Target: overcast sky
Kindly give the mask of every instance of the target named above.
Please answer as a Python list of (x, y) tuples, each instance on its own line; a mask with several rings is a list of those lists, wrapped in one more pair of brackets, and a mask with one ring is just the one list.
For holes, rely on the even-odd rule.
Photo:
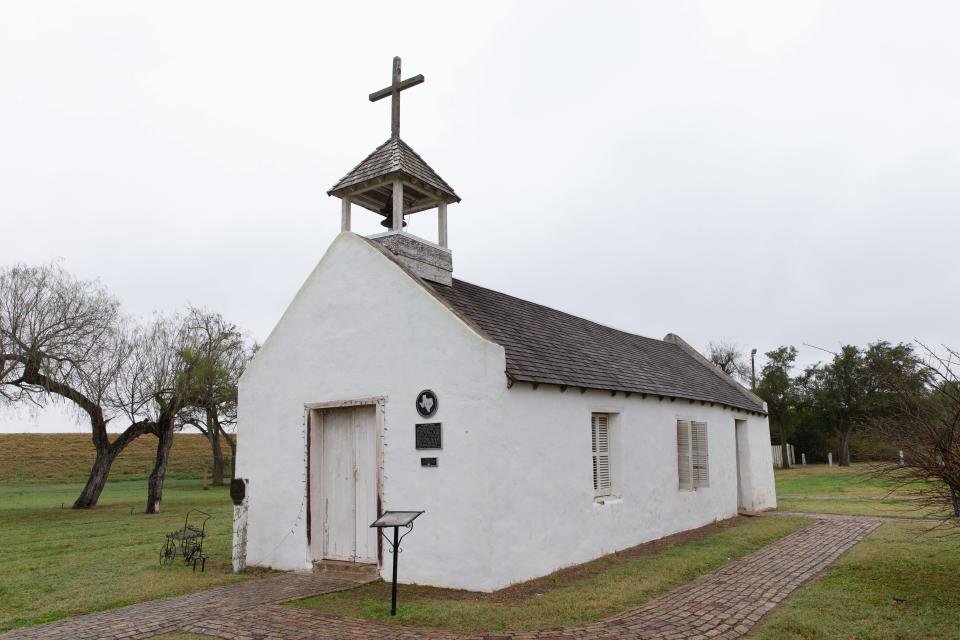
[[(722, 337), (762, 351), (794, 343), (805, 365), (824, 357), (803, 342), (829, 347), (883, 338), (960, 345), (956, 329), (960, 283), (956, 239), (960, 230), (960, 82), (960, 5), (952, 2), (793, 2), (291, 3), (269, 2), (5, 3), (0, 16), (0, 263), (60, 261), (69, 271), (104, 282), (134, 315), (173, 310), (190, 303), (219, 311), (262, 342), (339, 229), (339, 202), (324, 192), (389, 135), (389, 101), (369, 103), (367, 94), (389, 83), (392, 55), (403, 56), (404, 77), (423, 73), (427, 83), (403, 93), (402, 135), (464, 199), (449, 210), (455, 276), (643, 335), (677, 333), (699, 348)], [(0, 415), (0, 431), (77, 429), (61, 419)], [(435, 212), (414, 215), (410, 230), (435, 240)], [(379, 217), (358, 209), (354, 229), (366, 234), (380, 230)]]

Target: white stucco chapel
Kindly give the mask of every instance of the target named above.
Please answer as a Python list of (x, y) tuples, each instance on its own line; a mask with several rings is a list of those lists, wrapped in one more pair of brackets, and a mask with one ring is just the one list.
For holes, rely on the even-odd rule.
[[(653, 340), (457, 279), (447, 235), (448, 206), (455, 213), (458, 194), (400, 136), (400, 92), (423, 82), (422, 75), (404, 80), (396, 57), (390, 86), (370, 95), (370, 101), (391, 98), (392, 135), (328, 191), (341, 201), (341, 228), (245, 372), (240, 382), (236, 476), (245, 480), (245, 564), (287, 570), (309, 570), (327, 563), (351, 563), (392, 578), (390, 549), (369, 525), (387, 510), (424, 510), (403, 542), (399, 582), (488, 592), (654, 539), (748, 512), (776, 507), (767, 407), (758, 397), (721, 372), (676, 334)], [(406, 216), (434, 210), (439, 224), (435, 241), (406, 232)], [(380, 215), (385, 232), (366, 237), (351, 232), (352, 216)]]

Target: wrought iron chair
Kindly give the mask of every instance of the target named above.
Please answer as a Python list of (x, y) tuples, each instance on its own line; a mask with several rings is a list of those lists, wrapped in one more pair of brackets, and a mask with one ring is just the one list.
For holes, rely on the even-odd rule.
[(192, 564), (195, 572), (198, 561), (201, 565), (201, 571), (205, 571), (205, 563), (207, 556), (203, 551), (203, 542), (205, 538), (205, 530), (206, 522), (213, 516), (198, 509), (191, 509), (186, 514), (183, 527), (179, 529), (166, 534), (166, 539), (160, 552), (160, 563), (169, 565), (179, 556), (184, 558), (186, 564)]

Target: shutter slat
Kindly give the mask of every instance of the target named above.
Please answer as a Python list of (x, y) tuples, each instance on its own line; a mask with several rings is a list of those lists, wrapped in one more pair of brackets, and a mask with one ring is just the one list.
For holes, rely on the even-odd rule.
[(678, 477), (680, 490), (689, 490), (693, 488), (692, 475), (691, 445), (690, 430), (690, 421), (678, 420), (677, 426)]
[(702, 422), (692, 422), (691, 428), (693, 479), (694, 486), (699, 487), (709, 487), (708, 443), (707, 434), (707, 424)]

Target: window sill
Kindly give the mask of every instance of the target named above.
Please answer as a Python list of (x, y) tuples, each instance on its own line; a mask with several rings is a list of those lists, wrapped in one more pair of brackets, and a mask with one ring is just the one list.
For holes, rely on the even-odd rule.
[(600, 507), (607, 505), (612, 505), (621, 504), (623, 501), (621, 497), (612, 495), (608, 496), (598, 497), (594, 499), (594, 505)]

